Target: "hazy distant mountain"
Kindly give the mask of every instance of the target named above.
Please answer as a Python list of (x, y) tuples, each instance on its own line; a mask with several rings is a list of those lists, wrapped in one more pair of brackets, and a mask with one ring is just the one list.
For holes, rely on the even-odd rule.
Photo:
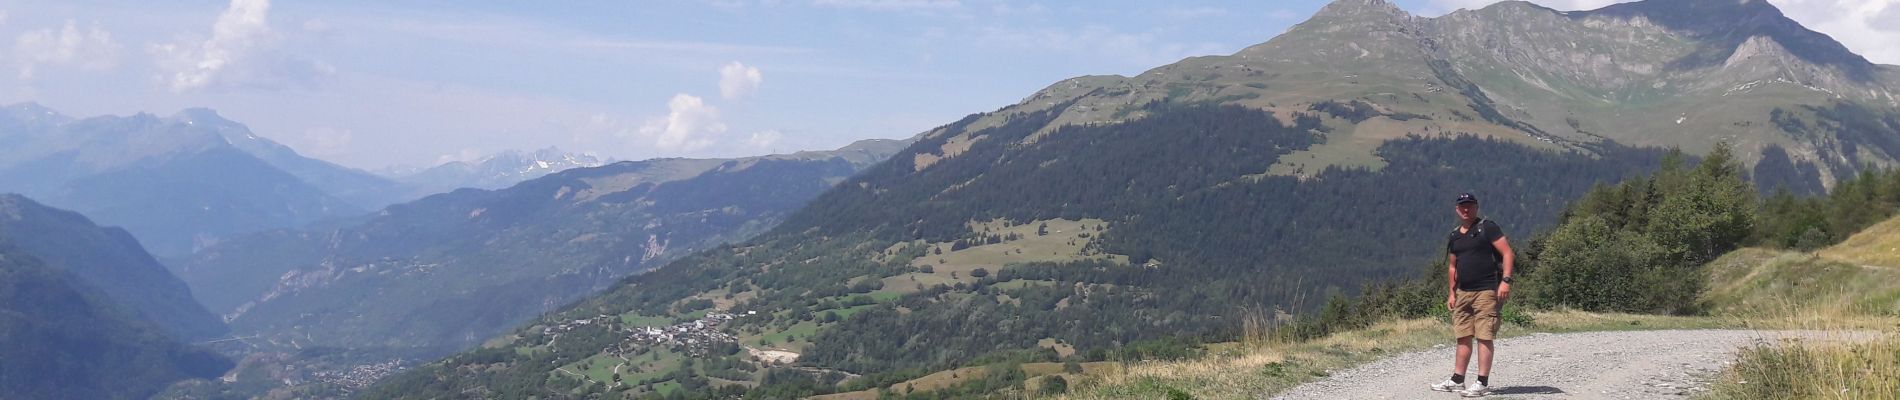
[[(169, 318), (179, 316), (140, 302), (170, 303), (177, 298), (159, 288), (118, 287), (138, 278), (153, 278), (156, 287), (177, 286), (175, 278), (150, 274), (151, 262), (117, 265), (92, 264), (119, 261), (130, 239), (121, 231), (103, 231), (111, 237), (97, 237), (102, 232), (69, 213), (48, 213), (12, 196), (0, 208), (10, 223), (0, 223), (0, 394), (7, 399), (144, 399), (178, 380), (215, 378), (231, 368), (232, 362), (215, 353), (190, 347), (161, 329), (147, 317)], [(101, 281), (99, 268), (116, 268), (127, 276)], [(39, 236), (56, 236), (72, 240), (56, 242)], [(133, 298), (134, 293), (112, 293), (124, 289), (151, 298)], [(68, 266), (49, 265), (60, 259)], [(33, 224), (22, 225), (21, 217)]]
[(193, 340), (210, 338), (226, 333), (224, 323), (195, 300), (187, 286), (144, 250), (134, 238), (123, 229), (100, 227), (80, 214), (46, 207), (19, 195), (0, 194), (0, 232), (5, 232), (10, 245), (43, 261), (47, 266), (67, 272), (71, 276), (100, 291), (107, 299), (130, 310), (138, 317), (152, 322), (179, 339)]
[[(1665, 157), (1660, 147), (1681, 146), (1693, 156), (1728, 141), (1755, 166), (1755, 179), (1818, 188), (1867, 164), (1894, 165), (1900, 154), (1900, 68), (1869, 63), (1831, 40), (1794, 23), (1762, 0), (1649, 0), (1592, 11), (1561, 12), (1518, 1), (1422, 19), (1382, 0), (1338, 0), (1280, 36), (1230, 55), (1191, 58), (1132, 76), (1092, 76), (1065, 80), (995, 112), (975, 114), (927, 132), (908, 148), (816, 198), (774, 229), (742, 244), (704, 251), (644, 274), (495, 340), (496, 346), (464, 353), (386, 381), (365, 398), (437, 398), (472, 392), (498, 397), (656, 396), (664, 387), (687, 388), (704, 399), (729, 382), (745, 381), (752, 397), (802, 397), (838, 389), (827, 377), (864, 376), (849, 387), (875, 387), (948, 369), (1005, 361), (1053, 361), (1066, 349), (1085, 360), (1203, 337), (1230, 340), (1271, 310), (1313, 311), (1329, 296), (1354, 294), (1366, 284), (1412, 275), (1442, 258), (1442, 234), (1453, 225), (1448, 196), (1474, 190), (1515, 240), (1552, 225), (1564, 205), (1595, 185), (1645, 173)], [(794, 368), (713, 368), (749, 364), (747, 352), (694, 352), (696, 344), (635, 342), (626, 330), (720, 310), (743, 315), (714, 329), (742, 346), (798, 353)], [(587, 382), (626, 369), (642, 372), (629, 388)]]
[(330, 217), (357, 215), (402, 195), (399, 184), (367, 173), (300, 156), (288, 148), (253, 134), (242, 125), (220, 118), (210, 110), (192, 109), (167, 118), (144, 114), (73, 119), (30, 102), (6, 107), (0, 114), (0, 191), (20, 192), (53, 206), (79, 211), (103, 224), (125, 227), (155, 254), (183, 254), (239, 233), (294, 226)]
[(454, 161), (423, 169), (408, 169), (394, 168), (383, 171), (383, 175), (410, 186), (410, 192), (420, 195), (443, 193), (462, 188), (499, 189), (527, 180), (570, 169), (605, 165), (611, 161), (588, 154), (568, 153), (552, 147), (531, 152), (507, 151), (491, 155), (475, 161)]
[(748, 238), (771, 227), (819, 193), (903, 147), (904, 141), (872, 140), (833, 151), (731, 159), (660, 159), (567, 170), (498, 190), (463, 189), (389, 207), (362, 223), (323, 229), (270, 231), (230, 240), (171, 263), (211, 309), (229, 315), (237, 334), (262, 333), (279, 343), (356, 347), (401, 346), (449, 350), (473, 345), (520, 322), (612, 284), (619, 279), (693, 252)]

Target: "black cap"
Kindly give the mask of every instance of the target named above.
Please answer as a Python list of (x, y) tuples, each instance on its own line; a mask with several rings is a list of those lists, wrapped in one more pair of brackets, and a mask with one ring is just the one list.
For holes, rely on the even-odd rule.
[(1478, 199), (1473, 195), (1469, 193), (1463, 193), (1458, 196), (1455, 204), (1478, 203)]

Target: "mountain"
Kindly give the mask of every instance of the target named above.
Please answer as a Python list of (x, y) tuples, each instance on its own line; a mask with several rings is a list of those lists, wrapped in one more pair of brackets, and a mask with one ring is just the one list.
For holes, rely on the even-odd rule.
[(660, 159), (567, 170), (498, 190), (464, 189), (390, 207), (360, 223), (304, 230), (276, 230), (229, 240), (170, 263), (211, 309), (225, 314), (238, 334), (262, 334), (276, 343), (354, 348), (424, 348), (439, 353), (475, 345), (519, 322), (611, 285), (618, 279), (699, 250), (745, 239), (768, 229), (827, 188), (900, 149), (907, 141), (869, 140), (834, 151), (732, 159)]
[[(163, 118), (147, 114), (72, 119), (30, 102), (8, 106), (0, 116), (0, 191), (18, 192), (58, 207), (79, 211), (108, 225), (125, 227), (155, 254), (180, 255), (240, 233), (300, 225), (327, 218), (356, 215), (379, 204), (397, 184), (365, 173), (300, 156), (286, 147), (255, 135), (242, 125), (220, 118), (210, 110), (194, 109)], [(365, 201), (354, 204), (345, 197)]]
[(411, 187), (413, 192), (425, 194), (442, 193), (461, 188), (492, 189), (504, 188), (523, 181), (574, 168), (595, 167), (609, 163), (590, 154), (567, 153), (551, 147), (532, 152), (510, 151), (494, 154), (475, 161), (453, 161), (425, 169), (413, 170), (390, 170), (384, 174)]
[[(1121, 122), (1142, 116), (1141, 107), (1151, 101), (1232, 103), (1287, 115), (1323, 105), (1351, 120), (1341, 137), (1315, 152), (1337, 156), (1307, 165), (1379, 166), (1376, 145), (1398, 134), (1424, 132), (1463, 132), (1571, 147), (1608, 140), (1635, 146), (1680, 146), (1695, 153), (1705, 151), (1718, 141), (1730, 141), (1753, 166), (1773, 152), (1814, 177), (1816, 186), (1828, 185), (1868, 164), (1893, 165), (1897, 148), (1900, 67), (1872, 64), (1822, 34), (1805, 29), (1765, 1), (1691, 0), (1629, 2), (1591, 11), (1556, 11), (1525, 2), (1502, 2), (1477, 10), (1461, 10), (1436, 18), (1416, 17), (1383, 0), (1335, 1), (1279, 37), (1228, 56), (1194, 57), (1132, 77), (1094, 76), (1066, 80), (1033, 95), (1012, 109), (1035, 112), (1074, 100), (1074, 105), (1059, 111), (1056, 125)], [(1002, 113), (977, 122), (989, 126), (1015, 113)]]
[[(18, 225), (0, 226), (0, 391), (6, 398), (35, 399), (144, 399), (178, 380), (217, 377), (233, 366), (230, 361), (212, 352), (191, 347), (178, 341), (147, 319), (124, 306), (146, 307), (136, 302), (115, 302), (110, 291), (87, 283), (88, 279), (77, 276), (83, 269), (51, 266), (14, 242), (42, 235), (41, 231), (22, 231)], [(7, 214), (17, 216), (22, 206), (18, 199), (8, 199)], [(113, 242), (99, 251), (108, 257), (120, 251)], [(81, 248), (86, 242), (64, 243), (71, 249)], [(61, 228), (61, 234), (86, 227)], [(116, 235), (129, 242), (122, 231)], [(154, 301), (171, 301), (157, 297)]]
[(391, 204), (416, 198), (413, 189), (395, 181), (367, 172), (300, 155), (289, 147), (255, 135), (244, 125), (224, 118), (211, 109), (191, 108), (180, 112), (171, 118), (197, 128), (215, 131), (233, 146), (252, 156), (360, 209), (373, 210)]
[[(1454, 224), (1449, 197), (1470, 190), (1515, 239), (1549, 228), (1567, 203), (1597, 185), (1643, 174), (1654, 165), (1686, 163), (1726, 141), (1753, 166), (1755, 180), (1819, 189), (1867, 165), (1893, 165), (1889, 143), (1900, 137), (1895, 67), (1870, 64), (1758, 1), (1649, 0), (1590, 11), (1561, 12), (1515, 1), (1429, 19), (1413, 16), (1382, 0), (1339, 0), (1279, 37), (1229, 56), (1195, 57), (1132, 77), (1092, 76), (1063, 80), (1014, 104), (929, 130), (903, 151), (823, 194), (770, 231), (744, 243), (698, 252), (544, 317), (476, 349), (401, 374), (372, 388), (366, 398), (434, 398), (474, 392), (496, 397), (629, 398), (652, 396), (788, 398), (883, 387), (935, 371), (1000, 362), (1128, 359), (1164, 355), (1196, 340), (1236, 339), (1249, 324), (1271, 324), (1279, 312), (1313, 313), (1328, 298), (1354, 295), (1365, 285), (1410, 276), (1441, 257), (1443, 233)], [(978, 396), (1009, 385), (1000, 378), (942, 389), (939, 394)]]
[(213, 338), (226, 332), (223, 322), (197, 302), (186, 285), (140, 247), (139, 242), (123, 229), (100, 227), (80, 214), (46, 207), (20, 195), (0, 194), (0, 231), (11, 233), (8, 243), (21, 251), (32, 255), (49, 267), (58, 269), (102, 293), (108, 301), (123, 305), (144, 320), (151, 321), (174, 337), (190, 340)]

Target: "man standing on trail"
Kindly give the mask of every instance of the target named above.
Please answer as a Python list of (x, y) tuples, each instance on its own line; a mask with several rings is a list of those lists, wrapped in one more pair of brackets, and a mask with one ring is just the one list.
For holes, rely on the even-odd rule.
[[(1480, 397), (1489, 393), (1489, 378), (1494, 352), (1493, 342), (1500, 323), (1499, 312), (1510, 293), (1514, 263), (1514, 256), (1502, 230), (1496, 223), (1480, 216), (1478, 200), (1472, 194), (1464, 193), (1457, 197), (1454, 209), (1461, 223), (1450, 232), (1447, 245), (1450, 291), (1446, 303), (1452, 314), (1457, 345), (1453, 373), (1448, 380), (1431, 386), (1432, 390), (1448, 392), (1462, 390), (1463, 397)], [(1477, 343), (1478, 372), (1475, 380), (1466, 385), (1466, 375), (1474, 339)]]

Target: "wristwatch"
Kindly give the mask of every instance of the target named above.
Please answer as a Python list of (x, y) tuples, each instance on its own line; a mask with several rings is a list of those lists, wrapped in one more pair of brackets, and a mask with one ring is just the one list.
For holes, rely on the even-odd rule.
[(1513, 277), (1508, 275), (1501, 277), (1501, 281), (1504, 283), (1509, 284), (1513, 283)]

